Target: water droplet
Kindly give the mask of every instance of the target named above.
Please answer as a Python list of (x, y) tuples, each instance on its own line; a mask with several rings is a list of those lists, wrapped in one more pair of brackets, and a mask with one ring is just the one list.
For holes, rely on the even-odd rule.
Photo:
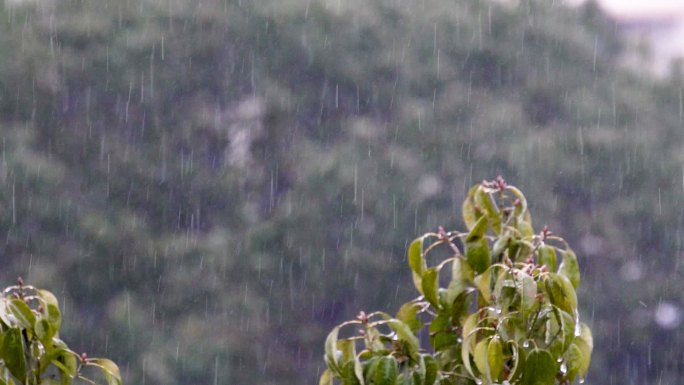
[(566, 364), (564, 363), (562, 363), (560, 367), (560, 370), (561, 374), (565, 375), (566, 374), (568, 369)]
[(484, 382), (480, 379), (477, 379), (475, 380), (477, 385), (482, 385), (483, 383)]
[(582, 377), (580, 377), (579, 382), (581, 384), (583, 384), (585, 381), (586, 380)]
[(559, 363), (563, 362), (563, 358), (562, 357), (558, 357), (556, 361)]
[(528, 348), (529, 346), (529, 340), (527, 340), (523, 342), (523, 348)]

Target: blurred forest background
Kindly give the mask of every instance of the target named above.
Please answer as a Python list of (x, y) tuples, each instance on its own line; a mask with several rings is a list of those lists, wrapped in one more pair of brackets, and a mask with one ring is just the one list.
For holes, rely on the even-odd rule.
[(78, 350), (117, 360), (128, 384), (314, 384), (323, 365), (323, 339), (332, 326), (365, 310), (395, 310), (414, 295), (405, 261), (407, 243), (418, 235), (437, 228), (464, 229), (459, 209), (468, 186), (500, 174), (527, 194), (538, 231), (545, 224), (576, 248), (584, 274), (579, 292), (583, 320), (593, 327), (596, 347), (587, 384), (680, 384), (684, 374), (684, 336), (681, 325), (684, 300), (684, 129), (681, 72), (660, 80), (623, 68), (618, 61), (624, 46), (613, 21), (593, 2), (571, 8), (549, 0), (494, 1), (490, 0), (62, 0), (7, 0), (0, 5), (0, 256), (4, 286), (18, 277), (59, 294), (65, 315), (63, 338)]

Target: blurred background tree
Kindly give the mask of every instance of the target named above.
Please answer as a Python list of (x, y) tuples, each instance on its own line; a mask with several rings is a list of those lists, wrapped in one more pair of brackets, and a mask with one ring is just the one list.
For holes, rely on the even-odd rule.
[(125, 384), (312, 384), (323, 367), (322, 342), (328, 329), (364, 309), (392, 310), (412, 296), (412, 288), (398, 285), (406, 279), (404, 255), (409, 240), (440, 225), (460, 227), (458, 210), (469, 185), (500, 174), (526, 191), (535, 218), (577, 245), (585, 282), (578, 292), (597, 344), (588, 383), (676, 383), (684, 372), (684, 337), (679, 330), (684, 302), (682, 276), (683, 178), (681, 76), (662, 82), (620, 67), (618, 60), (622, 45), (613, 23), (593, 2), (574, 9), (543, 0), (524, 0), (514, 3), (481, 0), (369, 1), (296, 0), (156, 1), (67, 0), (62, 2), (4, 2), (0, 8), (0, 121), (1, 150), (0, 229), (4, 275), (8, 282), (19, 274), (57, 294), (64, 308), (65, 336), (76, 349), (110, 357), (120, 364)]

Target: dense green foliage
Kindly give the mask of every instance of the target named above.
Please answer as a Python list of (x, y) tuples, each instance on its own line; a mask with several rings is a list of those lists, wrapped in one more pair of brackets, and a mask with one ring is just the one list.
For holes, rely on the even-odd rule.
[(98, 368), (108, 385), (122, 385), (119, 367), (109, 359), (101, 358), (89, 358), (85, 353), (79, 354), (69, 349), (66, 343), (60, 339), (59, 333), (62, 319), (57, 298), (51, 292), (23, 284), (20, 277), (18, 285), (9, 287), (4, 290), (0, 299), (0, 369), (0, 385), (68, 385), (76, 382), (81, 383), (98, 384), (86, 375), (87, 369), (91, 367)]
[[(579, 376), (581, 383), (587, 374), (594, 340), (588, 326), (580, 322), (575, 289), (579, 286), (580, 273), (577, 257), (564, 240), (554, 235), (546, 228), (538, 234), (534, 233), (526, 199), (522, 193), (499, 177), (496, 181), (484, 182), (471, 188), (462, 207), (468, 232), (445, 232), (442, 228), (436, 233), (428, 233), (413, 241), (408, 248), (408, 262), (419, 297), (401, 306), (395, 317), (383, 312), (367, 315), (362, 311), (355, 321), (348, 321), (334, 328), (325, 342), (325, 360), (328, 368), (321, 376), (320, 385), (332, 385), (337, 378), (344, 385), (372, 384), (379, 385), (471, 385), (510, 384), (533, 385), (570, 384)], [(445, 249), (449, 257), (430, 267), (426, 260), (440, 248)], [(349, 325), (360, 327), (358, 335), (339, 339), (340, 329)], [(447, 266), (452, 270), (446, 287), (440, 287), (440, 273)], [(430, 350), (421, 349), (420, 335), (429, 335)], [(357, 354), (357, 345), (362, 345), (364, 349)]]
[(524, 0), (517, 3), (469, 0), (189, 0), (4, 1), (0, 7), (0, 247), (5, 276), (22, 275), (40, 287), (54, 287), (64, 309), (64, 336), (75, 350), (106, 356), (120, 363), (126, 384), (312, 384), (322, 371), (322, 341), (329, 329), (361, 308), (390, 311), (414, 289), (395, 284), (409, 276), (400, 262), (411, 239), (442, 224), (463, 229), (453, 218), (469, 187), (486, 176), (502, 174), (524, 187), (537, 217), (575, 245), (584, 273), (579, 293), (597, 344), (587, 382), (677, 384), (682, 375), (684, 335), (658, 325), (653, 317), (661, 302), (682, 306), (682, 237), (683, 231), (681, 81), (659, 84), (619, 69), (615, 58), (620, 46), (613, 23), (590, 5), (568, 10), (557, 1)]

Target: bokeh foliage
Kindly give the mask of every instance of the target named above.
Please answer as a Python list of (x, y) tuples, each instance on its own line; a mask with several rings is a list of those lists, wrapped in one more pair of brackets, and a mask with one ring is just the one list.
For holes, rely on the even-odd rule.
[(388, 311), (412, 296), (412, 288), (395, 284), (406, 276), (402, 257), (412, 236), (443, 226), (462, 228), (453, 218), (470, 185), (487, 176), (501, 174), (525, 189), (539, 223), (547, 223), (577, 248), (584, 278), (579, 293), (597, 342), (588, 379), (598, 382), (676, 383), (682, 372), (684, 335), (658, 326), (652, 315), (662, 300), (682, 307), (682, 161), (681, 80), (661, 84), (618, 68), (616, 53), (621, 49), (613, 24), (591, 4), (571, 10), (554, 1), (524, 0), (515, 5), (493, 1), (227, 0), (133, 2), (120, 0), (69, 0), (58, 2), (4, 2), (0, 7), (0, 184), (0, 247), (6, 277), (23, 275), (41, 287), (55, 287), (65, 311), (64, 335), (80, 350), (111, 357), (120, 363), (127, 383), (166, 384), (310, 383), (321, 372), (322, 341), (330, 328), (363, 307)]

